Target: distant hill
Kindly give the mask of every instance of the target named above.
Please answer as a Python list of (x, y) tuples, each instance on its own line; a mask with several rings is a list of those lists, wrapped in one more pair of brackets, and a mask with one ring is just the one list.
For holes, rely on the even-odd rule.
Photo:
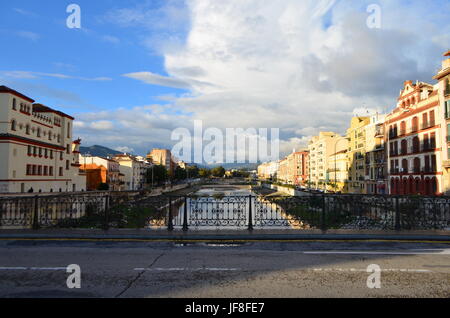
[(103, 146), (97, 145), (93, 145), (95, 146), (86, 147), (80, 146), (80, 153), (83, 155), (90, 154), (88, 155), (95, 156), (104, 157), (118, 155), (116, 154), (121, 154), (123, 153)]

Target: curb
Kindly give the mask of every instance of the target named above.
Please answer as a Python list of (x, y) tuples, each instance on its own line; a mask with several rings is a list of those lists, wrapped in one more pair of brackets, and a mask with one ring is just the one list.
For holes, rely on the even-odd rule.
[(282, 242), (297, 241), (299, 242), (304, 241), (381, 241), (404, 242), (433, 242), (450, 243), (450, 236), (404, 235), (347, 235), (321, 234), (299, 235), (292, 234), (290, 235), (285, 234), (273, 235), (266, 234), (244, 235), (150, 235), (103, 235), (99, 234), (91, 235), (75, 235), (66, 234), (62, 235), (54, 234), (14, 234), (0, 235), (0, 240), (30, 240), (49, 241), (53, 240), (90, 241), (88, 240), (105, 241), (278, 241)]

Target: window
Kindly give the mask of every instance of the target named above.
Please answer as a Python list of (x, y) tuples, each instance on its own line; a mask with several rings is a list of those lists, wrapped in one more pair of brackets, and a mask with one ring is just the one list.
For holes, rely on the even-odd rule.
[(430, 158), (429, 156), (425, 156), (425, 171), (423, 172), (430, 172)]
[(48, 149), (46, 149), (45, 148), (44, 153), (45, 158), (48, 158)]
[(48, 174), (48, 166), (44, 166), (44, 176), (47, 176)]
[(429, 138), (428, 134), (424, 134), (423, 144), (423, 148), (424, 150), (428, 150), (430, 149)]
[(39, 157), (42, 157), (42, 149), (43, 148), (39, 147)]
[(434, 132), (430, 134), (430, 145), (431, 149), (435, 149), (436, 147), (436, 133)]
[(447, 78), (445, 82), (445, 95), (450, 95), (450, 80)]
[(60, 160), (63, 160), (63, 152), (60, 152)]
[(450, 100), (449, 100), (445, 102), (445, 115), (446, 119), (450, 118)]
[(26, 164), (26, 175), (31, 175), (32, 173), (32, 166), (28, 164), (27, 166)]
[(436, 155), (432, 155), (431, 158), (431, 164), (432, 172), (436, 172), (437, 170), (437, 166)]
[(32, 146), (28, 145), (28, 149), (27, 153), (30, 157), (32, 154), (33, 150)]
[(408, 173), (408, 161), (405, 159), (403, 159), (402, 162), (402, 172), (404, 173)]
[(67, 126), (67, 138), (70, 138), (70, 123), (68, 123)]
[(428, 125), (428, 115), (427, 113), (423, 113), (423, 129), (430, 127)]
[(69, 160), (66, 160), (66, 170), (69, 170), (69, 164), (70, 166)]
[(404, 135), (406, 132), (406, 122), (404, 121), (402, 121), (400, 125), (400, 135)]
[(12, 131), (16, 131), (16, 122), (17, 121), (13, 120), (11, 122), (11, 129)]
[(17, 107), (16, 103), (17, 103), (15, 98), (13, 98), (12, 103), (12, 108), (13, 110), (17, 110), (17, 108), (16, 105)]
[(49, 167), (49, 175), (52, 176), (53, 176), (53, 167)]
[(430, 126), (434, 126), (435, 124), (435, 111), (433, 110), (431, 111), (430, 112), (430, 117), (429, 115), (430, 119)]
[(35, 145), (33, 148), (33, 155), (36, 156), (37, 156), (37, 148)]
[(39, 127), (37, 130), (37, 137), (41, 137), (41, 130)]
[(53, 150), (50, 150), (50, 159), (53, 159)]
[(420, 163), (420, 158), (416, 157), (415, 159), (414, 157), (414, 173), (420, 173), (420, 167), (421, 161)]
[(416, 137), (414, 137), (413, 142), (413, 153), (416, 153), (420, 152), (420, 144), (419, 139), (416, 135)]
[(406, 155), (407, 153), (407, 140), (405, 139), (401, 141), (401, 151), (402, 155)]
[(70, 146), (68, 143), (66, 146), (66, 153), (69, 154), (70, 154)]
[(59, 133), (57, 136), (57, 142), (59, 143), (61, 139), (61, 137)]
[(39, 176), (42, 175), (42, 167), (40, 164), (37, 169), (37, 173)]
[(29, 124), (27, 124), (25, 130), (26, 134), (29, 135), (30, 133), (30, 128)]
[(50, 130), (48, 133), (48, 139), (51, 140), (52, 140), (52, 133)]
[(412, 132), (416, 132), (418, 129), (418, 117), (414, 117), (412, 120), (412, 126), (411, 130)]
[(63, 176), (63, 167), (60, 167), (59, 170), (59, 176)]
[(37, 173), (37, 167), (38, 166), (34, 165), (32, 167), (32, 175), (36, 175)]

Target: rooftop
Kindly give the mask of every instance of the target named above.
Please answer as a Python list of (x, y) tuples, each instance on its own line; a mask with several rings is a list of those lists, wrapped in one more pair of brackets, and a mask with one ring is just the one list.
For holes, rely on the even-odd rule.
[(34, 100), (21, 93), (10, 88), (6, 86), (2, 85), (0, 87), (0, 93), (9, 93), (17, 96), (27, 100), (28, 101), (32, 103), (34, 103)]

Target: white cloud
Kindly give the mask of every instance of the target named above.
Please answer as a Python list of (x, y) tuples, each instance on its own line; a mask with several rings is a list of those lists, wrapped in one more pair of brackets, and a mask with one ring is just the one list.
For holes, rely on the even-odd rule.
[[(404, 80), (419, 80), (433, 82), (432, 76), (441, 61), (443, 48), (450, 47), (450, 24), (448, 20), (449, 1), (379, 1), (382, 11), (382, 29), (369, 29), (366, 24), (367, 15), (366, 8), (373, 0), (352, 1), (348, 0), (282, 0), (278, 1), (260, 0), (230, 0), (226, 1), (204, 0), (186, 1), (187, 9), (185, 13), (177, 11), (190, 26), (184, 44), (175, 50), (171, 45), (164, 49), (165, 66), (168, 76), (147, 72), (130, 73), (125, 76), (150, 84), (186, 89), (190, 92), (170, 101), (173, 110), (163, 122), (154, 114), (133, 117), (142, 131), (134, 130), (127, 132), (135, 143), (143, 131), (150, 128), (160, 137), (167, 136), (163, 126), (155, 127), (157, 123), (168, 124), (175, 122), (190, 128), (193, 119), (203, 120), (205, 126), (223, 128), (230, 127), (281, 128), (282, 150), (286, 152), (305, 144), (306, 138), (323, 130), (344, 133), (355, 110), (359, 108), (389, 112), (394, 106), (398, 92)], [(165, 23), (173, 21), (168, 15), (160, 14), (150, 18), (152, 11), (140, 7), (117, 10), (110, 13), (110, 18), (123, 27), (140, 27), (150, 31), (145, 43), (154, 44), (154, 30), (173, 30)], [(128, 112), (119, 110), (116, 114), (108, 114), (106, 120)], [(123, 124), (132, 127), (134, 122), (127, 118)], [(183, 120), (179, 112), (193, 114)]]
[(125, 153), (133, 153), (134, 151), (134, 149), (127, 146), (118, 146), (120, 147), (115, 147), (114, 150), (119, 151)]
[(90, 124), (90, 128), (96, 130), (112, 130), (114, 127), (113, 123), (111, 121), (103, 120), (101, 121), (95, 121)]
[(107, 35), (103, 35), (105, 36), (102, 36), (102, 40), (106, 42), (108, 42), (114, 44), (118, 44), (120, 43), (120, 39), (114, 36)]
[(16, 34), (17, 35), (23, 38), (25, 38), (32, 41), (33, 42), (35, 42), (39, 40), (41, 36), (38, 34), (34, 32), (28, 31), (17, 31)]
[(113, 78), (105, 77), (100, 77), (90, 78), (86, 77), (74, 76), (64, 74), (56, 73), (35, 72), (29, 71), (20, 71), (14, 70), (12, 71), (0, 71), (0, 75), (12, 78), (21, 79), (33, 79), (41, 77), (50, 77), (62, 79), (73, 79), (87, 81), (111, 81)]

